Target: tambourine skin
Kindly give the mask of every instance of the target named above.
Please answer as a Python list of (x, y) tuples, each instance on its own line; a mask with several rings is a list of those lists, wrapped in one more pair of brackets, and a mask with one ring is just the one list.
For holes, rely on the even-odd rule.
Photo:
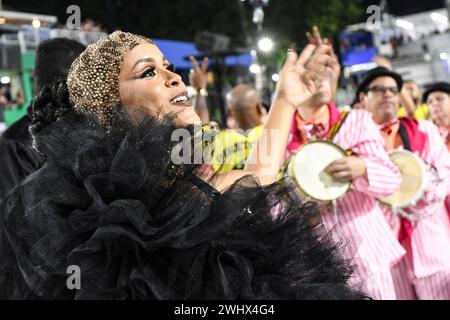
[(345, 151), (337, 145), (329, 141), (313, 141), (304, 145), (291, 155), (285, 163), (281, 173), (283, 177), (291, 177), (296, 187), (295, 192), (300, 199), (308, 201), (313, 201), (325, 204), (330, 204), (334, 201), (344, 196), (351, 189), (351, 182), (344, 183), (336, 181), (323, 170), (332, 162), (347, 156)]
[[(399, 187), (394, 194), (389, 197), (378, 199), (381, 204), (390, 208), (393, 213), (413, 222), (423, 219), (439, 211), (439, 207), (443, 205), (443, 202), (446, 195), (446, 191), (442, 184), (443, 180), (434, 166), (427, 164), (417, 155), (407, 150), (395, 150), (390, 153), (390, 157), (392, 162), (399, 167), (402, 177), (402, 181)], [(423, 198), (427, 189), (433, 189), (437, 196), (433, 202)], [(428, 207), (424, 211), (424, 206)]]
[(389, 153), (391, 161), (399, 168), (402, 178), (400, 186), (391, 196), (377, 199), (382, 203), (393, 208), (404, 208), (415, 205), (423, 196), (427, 185), (427, 176), (425, 163), (415, 154), (407, 150), (396, 150)]

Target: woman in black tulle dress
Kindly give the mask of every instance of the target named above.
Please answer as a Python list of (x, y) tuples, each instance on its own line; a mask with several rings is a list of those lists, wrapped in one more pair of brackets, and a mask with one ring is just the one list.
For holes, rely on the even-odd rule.
[[(268, 118), (266, 129), (248, 161), (245, 170), (217, 176), (211, 175), (204, 166), (186, 163), (176, 164), (171, 160), (177, 143), (171, 136), (176, 128), (185, 127), (192, 131), (199, 120), (186, 96), (186, 88), (157, 47), (149, 39), (117, 31), (87, 48), (73, 64), (67, 81), (44, 89), (33, 103), (35, 112), (31, 128), (35, 147), (48, 158), (43, 168), (29, 176), (0, 203), (0, 298), (11, 299), (356, 299), (365, 297), (347, 284), (353, 274), (349, 263), (342, 258), (337, 244), (331, 241), (321, 226), (315, 204), (296, 204), (285, 196), (289, 187), (280, 188), (276, 177), (283, 160), (290, 120), (296, 108), (311, 96), (321, 78), (326, 75), (329, 48), (308, 46), (299, 57), (291, 50), (281, 73), (277, 95)], [(81, 289), (71, 291), (67, 285), (67, 268), (74, 265), (81, 271)], [(265, 165), (258, 158), (262, 150), (269, 150), (270, 162)], [(276, 136), (269, 129), (279, 129), (277, 143), (270, 144)]]

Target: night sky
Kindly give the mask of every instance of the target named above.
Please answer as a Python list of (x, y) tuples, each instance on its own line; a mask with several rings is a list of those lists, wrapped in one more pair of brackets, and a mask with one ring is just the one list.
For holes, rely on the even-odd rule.
[[(427, 11), (445, 7), (445, 0), (417, 0), (413, 1), (409, 0), (388, 0), (388, 5), (391, 13), (395, 15), (406, 15), (416, 13), (423, 11)], [(373, 4), (379, 4), (381, 1), (365, 0), (362, 2), (367, 6)]]
[[(403, 15), (441, 8), (445, 6), (445, 0), (388, 0), (388, 5), (392, 13), (396, 15)], [(49, 7), (53, 7), (55, 3), (62, 2), (49, 0), (45, 1), (25, 0), (2, 0), (4, 5), (17, 10), (27, 9), (28, 10), (34, 6), (37, 12), (44, 12), (47, 3)], [(363, 0), (364, 5), (368, 6), (372, 4), (379, 4), (380, 0)], [(195, 0), (187, 0), (194, 6), (195, 6)], [(95, 1), (92, 1), (92, 6), (96, 6)], [(272, 1), (284, 1), (282, 0), (269, 0)], [(110, 0), (113, 2), (119, 2), (116, 0)], [(70, 1), (75, 4), (78, 1)], [(159, 2), (154, 0), (148, 2)], [(133, 0), (129, 0), (129, 2), (133, 2)], [(338, 1), (345, 1), (343, 0), (335, 0)], [(165, 2), (166, 0), (161, 0)]]
[[(239, 0), (97, 0), (46, 0), (42, 1), (30, 0), (2, 0), (5, 9), (53, 15), (57, 16), (60, 22), (64, 22), (67, 17), (66, 8), (73, 3), (80, 6), (82, 14), (82, 19), (91, 18), (106, 28), (108, 32), (118, 28), (124, 30), (154, 37), (188, 41), (192, 41), (199, 30), (206, 30), (227, 35), (237, 44), (242, 46), (245, 42), (244, 33), (255, 32), (252, 22), (252, 10), (248, 0), (241, 5), (244, 10), (239, 11), (238, 7)], [(322, 28), (333, 25), (340, 29), (347, 25), (364, 21), (367, 17), (366, 8), (373, 4), (379, 4), (381, 0), (335, 0), (338, 3), (359, 4), (360, 9), (351, 15), (346, 12), (339, 11), (339, 15), (331, 16), (327, 15), (327, 7), (333, 0), (270, 0), (270, 7), (266, 9), (266, 26), (274, 32), (294, 40), (297, 33), (301, 33), (312, 25), (313, 21), (322, 20)], [(389, 11), (395, 15), (405, 15), (445, 7), (445, 0), (388, 0)], [(336, 28), (331, 32), (337, 32)]]

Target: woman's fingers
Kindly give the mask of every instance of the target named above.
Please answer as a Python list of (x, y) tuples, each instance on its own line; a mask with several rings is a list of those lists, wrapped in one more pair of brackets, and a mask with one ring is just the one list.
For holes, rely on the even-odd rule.
[(294, 67), (297, 61), (298, 56), (294, 49), (290, 48), (289, 48), (287, 52), (287, 56), (285, 62), (283, 66), (283, 69)]
[(313, 57), (316, 56), (327, 56), (331, 57), (331, 50), (330, 46), (326, 45), (323, 44), (323, 45), (318, 46), (313, 55)]
[(328, 76), (327, 65), (332, 65), (332, 59), (330, 55), (330, 48), (326, 45), (317, 46), (309, 43), (298, 56), (292, 47), (288, 50), (288, 54), (282, 72), (285, 70), (294, 70), (301, 77), (303, 82), (308, 88), (309, 92), (315, 92), (320, 85), (320, 82)]
[(313, 26), (313, 34), (316, 40), (318, 45), (321, 45), (323, 42), (319, 29), (317, 26)]
[(308, 40), (308, 44), (313, 44), (315, 45), (317, 41), (315, 39), (310, 32), (306, 32), (306, 36)]
[(202, 73), (206, 73), (209, 62), (208, 56), (203, 58), (201, 69), (197, 61), (194, 56), (190, 56), (189, 58), (193, 66), (195, 72), (201, 71)]
[(308, 70), (315, 72), (323, 72), (323, 69), (332, 64), (333, 59), (332, 58), (329, 54), (329, 48), (326, 47), (328, 46), (321, 46), (316, 50), (305, 66)]
[[(324, 41), (321, 36), (319, 29), (317, 26), (313, 26), (313, 34), (309, 33), (311, 32), (306, 32), (306, 35), (308, 39), (308, 43), (310, 44), (321, 45), (325, 42)], [(325, 41), (327, 41), (326, 38)]]
[(207, 70), (209, 62), (209, 61), (208, 57), (204, 57), (203, 60), (202, 66), (201, 69), (202, 73), (204, 73), (205, 74)]
[[(312, 66), (318, 64), (325, 65), (331, 63), (330, 52), (331, 52), (329, 46), (323, 45), (318, 47), (312, 44), (308, 44), (298, 56), (292, 48), (288, 49), (288, 56), (286, 60), (285, 65), (291, 65), (295, 63), (297, 67), (305, 67), (307, 64)], [(317, 66), (314, 67), (317, 69)]]
[(329, 40), (327, 44), (330, 48), (331, 54), (333, 56), (335, 56), (334, 47), (333, 49), (333, 45)]
[(313, 56), (317, 47), (314, 45), (310, 44), (306, 46), (301, 53), (296, 63), (298, 65), (296, 66), (300, 66), (304, 67), (305, 65)]
[(317, 57), (317, 58), (308, 62), (305, 67), (308, 71), (313, 72), (323, 73), (326, 74), (327, 69), (328, 68), (326, 67), (332, 63), (331, 57), (322, 56), (321, 57)]
[(193, 66), (194, 70), (194, 71), (198, 71), (199, 70), (199, 66), (197, 61), (194, 56), (190, 56), (189, 58)]

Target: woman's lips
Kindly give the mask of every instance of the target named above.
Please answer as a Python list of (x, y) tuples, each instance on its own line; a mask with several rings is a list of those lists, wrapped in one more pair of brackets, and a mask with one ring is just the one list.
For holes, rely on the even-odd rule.
[(192, 106), (192, 102), (187, 92), (182, 92), (170, 100), (170, 103), (177, 106), (184, 106), (184, 107), (188, 106)]
[(172, 105), (184, 107), (191, 107), (193, 105), (192, 100), (188, 99), (189, 100), (176, 102), (171, 102)]

